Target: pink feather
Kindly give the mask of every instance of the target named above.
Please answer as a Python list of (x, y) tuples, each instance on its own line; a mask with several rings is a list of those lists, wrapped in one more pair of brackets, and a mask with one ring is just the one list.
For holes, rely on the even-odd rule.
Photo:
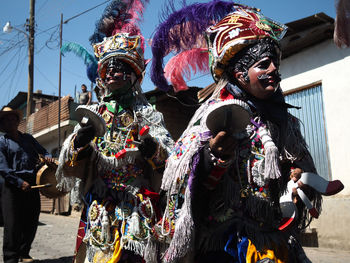
[(184, 79), (185, 76), (188, 81), (191, 77), (191, 72), (194, 76), (198, 72), (205, 73), (209, 73), (209, 56), (207, 48), (197, 48), (193, 49), (184, 51), (173, 57), (169, 60), (164, 69), (165, 73), (165, 77), (172, 83), (175, 92), (182, 90), (187, 90), (188, 88)]
[(123, 21), (124, 20), (115, 19), (114, 25), (114, 29), (112, 33), (112, 35), (116, 34), (121, 32), (128, 33), (131, 35), (137, 35), (141, 36), (141, 46), (144, 52), (144, 46), (145, 42), (140, 30), (139, 25), (140, 22), (143, 18), (143, 14), (145, 7), (144, 3), (148, 3), (150, 1), (148, 0), (143, 0), (145, 1), (137, 0), (126, 0), (125, 3), (128, 3), (129, 9), (124, 11), (129, 14), (129, 16), (127, 20)]

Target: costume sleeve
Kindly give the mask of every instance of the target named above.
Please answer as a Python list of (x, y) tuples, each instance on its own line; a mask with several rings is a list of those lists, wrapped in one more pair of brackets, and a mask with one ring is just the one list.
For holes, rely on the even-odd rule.
[(220, 181), (223, 175), (224, 174), (231, 163), (232, 162), (223, 161), (218, 158), (217, 158), (212, 154), (208, 143), (203, 147), (203, 148), (201, 152), (201, 156), (198, 169), (197, 174), (200, 174), (202, 177), (202, 184), (209, 190), (214, 190)]
[(151, 128), (149, 134), (153, 139), (155, 139), (158, 144), (157, 149), (153, 156), (147, 160), (151, 165), (155, 169), (162, 168), (165, 164), (165, 162), (168, 157), (174, 146), (174, 142), (170, 134), (167, 130), (165, 126), (162, 113), (157, 111), (150, 105), (144, 105), (140, 110), (142, 117), (141, 127), (147, 125)]
[(4, 179), (7, 182), (19, 188), (21, 188), (22, 185), (24, 181), (20, 178), (16, 176), (14, 170), (9, 167), (7, 155), (7, 148), (3, 139), (0, 139), (0, 174)]
[[(61, 149), (59, 159), (59, 164), (56, 173), (56, 178), (59, 185), (64, 185), (63, 189), (67, 191), (71, 190), (75, 186), (76, 182), (76, 178), (84, 178), (84, 170), (81, 164), (83, 162), (77, 158), (79, 154), (72, 146), (75, 136), (76, 132), (73, 132), (64, 142)], [(84, 158), (79, 158), (82, 159)]]

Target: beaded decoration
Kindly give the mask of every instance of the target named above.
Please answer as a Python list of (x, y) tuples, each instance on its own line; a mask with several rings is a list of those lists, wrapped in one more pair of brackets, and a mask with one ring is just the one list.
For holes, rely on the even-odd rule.
[(182, 155), (188, 151), (188, 148), (191, 143), (196, 139), (197, 135), (194, 133), (190, 134), (189, 135), (179, 139), (176, 144), (174, 149), (171, 155), (174, 160), (179, 159)]
[(139, 255), (143, 255), (145, 247), (145, 242), (150, 238), (151, 228), (156, 219), (152, 202), (148, 197), (145, 197), (139, 193), (137, 195), (130, 199), (123, 201), (116, 205), (111, 203), (99, 204), (96, 200), (92, 202), (88, 210), (87, 229), (84, 239), (84, 241), (96, 251), (102, 250), (106, 254), (112, 255), (116, 241), (120, 239), (120, 246), (124, 249), (132, 251)]
[(143, 174), (143, 170), (136, 165), (132, 164), (128, 164), (118, 169), (107, 170), (103, 175), (101, 175), (102, 178), (108, 188), (118, 190), (123, 190), (134, 181), (137, 177), (142, 175)]
[(114, 156), (121, 150), (125, 148), (135, 148), (135, 145), (131, 142), (138, 138), (138, 127), (137, 118), (135, 112), (131, 112), (123, 109), (114, 117), (114, 113), (107, 108), (114, 109), (116, 104), (112, 102), (111, 107), (108, 103), (106, 108), (101, 107), (101, 111), (104, 110), (101, 114), (106, 123), (107, 131), (104, 137), (100, 137), (96, 140), (95, 145), (96, 149), (101, 153), (107, 157)]

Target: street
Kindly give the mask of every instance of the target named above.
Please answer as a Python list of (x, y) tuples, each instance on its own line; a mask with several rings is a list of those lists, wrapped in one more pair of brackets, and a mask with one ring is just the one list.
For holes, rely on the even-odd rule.
[[(77, 214), (70, 216), (63, 216), (41, 213), (40, 216), (38, 230), (34, 241), (32, 247), (30, 255), (39, 262), (46, 263), (71, 263), (75, 245), (75, 238), (77, 233), (79, 218)], [(1, 238), (0, 242), (1, 246), (0, 258), (0, 262), (3, 262), (2, 244), (3, 242), (3, 227), (0, 227), (0, 234)]]
[[(40, 222), (36, 236), (31, 251), (31, 256), (37, 260), (34, 262), (49, 263), (71, 263), (75, 245), (75, 238), (78, 226), (79, 218), (79, 214), (75, 213), (70, 216), (63, 216), (41, 213), (40, 218)], [(339, 251), (332, 249), (310, 247), (306, 247), (305, 250), (310, 260), (315, 263), (345, 263), (350, 262), (350, 251)], [(3, 227), (0, 227), (0, 262), (3, 262), (2, 247)]]

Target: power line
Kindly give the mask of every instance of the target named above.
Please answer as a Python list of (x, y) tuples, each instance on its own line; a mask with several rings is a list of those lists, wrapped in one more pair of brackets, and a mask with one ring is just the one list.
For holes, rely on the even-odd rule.
[[(210, 75), (210, 73), (206, 73), (206, 74), (201, 75), (195, 78), (191, 79), (187, 81), (185, 81), (186, 84), (190, 82), (204, 77)], [(151, 76), (150, 72), (147, 72), (147, 74), (150, 78)]]
[[(1, 70), (0, 75), (0, 76), (6, 72), (6, 70), (10, 64), (14, 61), (16, 55), (20, 53), (18, 52), (19, 53), (15, 53), (13, 56), (13, 57), (10, 58), (9, 61), (5, 67)], [(3, 85), (0, 86), (1, 88), (2, 86)]]
[(48, 0), (47, 0), (40, 6), (42, 7), (38, 8), (37, 12), (37, 16), (38, 15), (43, 7), (47, 4)]
[[(74, 17), (69, 18), (63, 22), (65, 24), (69, 22), (70, 20), (75, 19), (75, 18), (80, 16), (100, 6), (106, 3), (111, 1), (112, 0), (108, 0), (100, 4), (86, 10), (78, 14), (73, 16)], [(56, 27), (59, 28), (60, 24), (57, 24), (36, 34), (37, 35), (44, 33)]]
[[(50, 34), (50, 38), (46, 41), (46, 47), (52, 50), (55, 49), (57, 49), (59, 45), (58, 42), (58, 35), (57, 37), (53, 36), (58, 32), (60, 24), (58, 24), (49, 28), (38, 33), (36, 33), (36, 36), (47, 32), (55, 28), (55, 31)], [(97, 5), (69, 18), (64, 21), (63, 23), (66, 24), (70, 21), (86, 13), (90, 12), (90, 11), (111, 1), (112, 0), (108, 0), (103, 2), (102, 3)], [(56, 43), (53, 47), (49, 47), (50, 43)], [(40, 52), (42, 49), (41, 47)]]
[[(20, 76), (22, 75), (23, 69), (24, 68), (22, 63), (21, 63), (22, 65), (23, 66), (19, 67), (20, 62), (21, 62), (25, 59), (23, 59), (23, 53), (22, 55), (22, 59), (20, 60), (20, 54), (18, 51), (18, 59), (16, 67), (16, 71), (14, 75), (13, 79), (16, 79), (17, 80), (15, 84), (14, 83), (13, 92), (14, 93), (18, 90), (19, 82), (21, 78), (19, 77), (16, 78), (16, 75)], [(23, 50), (21, 47), (20, 51), (23, 52)], [(20, 69), (19, 71), (17, 70)]]
[(7, 100), (9, 100), (10, 94), (10, 92), (12, 88), (12, 84), (15, 79), (16, 79), (16, 75), (18, 70), (18, 65), (23, 61), (23, 57), (21, 61), (20, 58), (20, 52), (19, 52), (14, 55), (14, 59), (16, 56), (18, 57), (17, 62), (17, 64), (13, 71), (9, 73), (7, 79), (3, 82), (1, 86), (3, 86), (5, 82), (9, 81), (10, 79), (10, 83), (9, 86), (7, 90), (7, 96), (8, 96)]
[(51, 82), (47, 76), (43, 73), (41, 72), (37, 66), (35, 66), (35, 68), (41, 75), (44, 79), (46, 79), (51, 86), (54, 87), (55, 91), (59, 90), (58, 89), (58, 88), (55, 84)]
[(204, 74), (195, 78), (189, 80), (185, 83), (188, 83), (192, 81), (196, 80), (203, 77), (210, 75), (210, 73), (205, 73), (207, 74)]
[(22, 39), (22, 40), (15, 42), (11, 40), (7, 41), (7, 45), (3, 47), (1, 47), (2, 52), (0, 52), (0, 56), (1, 56), (11, 51), (19, 46), (20, 48), (24, 46), (25, 46), (25, 44), (21, 45), (24, 41), (24, 44), (26, 39)]
[(69, 22), (70, 20), (75, 19), (75, 18), (80, 16), (100, 6), (112, 0), (108, 0), (98, 5), (93, 7), (78, 14), (68, 19), (63, 22), (65, 24)]
[(40, 32), (35, 34), (36, 36), (42, 34), (42, 33), (46, 33), (48, 31), (52, 29), (57, 28), (56, 30), (59, 28), (60, 24), (57, 24), (47, 29), (43, 30)]
[(87, 79), (87, 77), (84, 77), (80, 75), (70, 71), (64, 68), (64, 71), (69, 73), (75, 76), (83, 79)]

